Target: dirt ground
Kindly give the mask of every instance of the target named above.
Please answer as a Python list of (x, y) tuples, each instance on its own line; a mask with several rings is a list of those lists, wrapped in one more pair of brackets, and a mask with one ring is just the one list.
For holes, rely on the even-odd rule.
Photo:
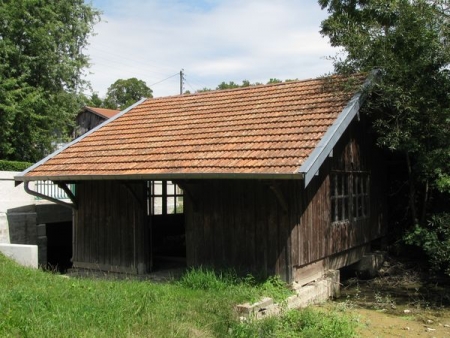
[(419, 263), (411, 261), (388, 259), (380, 270), (377, 278), (366, 280), (354, 277), (348, 277), (341, 278), (341, 297), (335, 301), (333, 305), (352, 313), (359, 324), (359, 332), (362, 337), (450, 337), (450, 279), (443, 276), (430, 275), (429, 271), (423, 269)]
[(444, 314), (430, 312), (413, 314), (389, 314), (384, 312), (380, 312), (376, 310), (361, 309), (353, 310), (360, 320), (361, 326), (359, 330), (361, 337), (371, 337), (375, 338), (388, 337), (450, 337), (450, 314), (448, 310)]

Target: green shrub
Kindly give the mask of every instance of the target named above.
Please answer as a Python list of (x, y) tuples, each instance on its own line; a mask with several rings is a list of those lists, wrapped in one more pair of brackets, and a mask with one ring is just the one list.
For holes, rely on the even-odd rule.
[(0, 160), (0, 171), (23, 171), (32, 165), (33, 164), (28, 162), (8, 161), (4, 160)]
[(407, 233), (404, 238), (406, 244), (418, 246), (427, 256), (432, 270), (437, 271), (441, 271), (450, 276), (450, 213), (441, 213), (431, 216), (426, 227), (416, 225), (413, 230)]

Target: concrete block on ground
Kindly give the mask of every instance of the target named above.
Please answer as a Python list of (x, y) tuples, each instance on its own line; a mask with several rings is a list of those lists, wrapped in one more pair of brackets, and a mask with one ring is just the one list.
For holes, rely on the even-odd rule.
[(340, 296), (340, 270), (333, 270), (331, 269), (327, 271), (326, 276), (330, 283), (329, 292), (329, 297), (332, 298), (339, 298)]
[(285, 309), (293, 309), (305, 307), (312, 304), (322, 303), (333, 297), (338, 297), (340, 290), (340, 270), (328, 270), (322, 278), (301, 287), (297, 285), (293, 288), (295, 294), (287, 298), (285, 303), (285, 307), (273, 302), (272, 298), (265, 298), (258, 302), (253, 304), (247, 303), (239, 305), (236, 308), (241, 320), (254, 319), (259, 319), (270, 316), (279, 314)]
[(273, 299), (268, 297), (264, 298), (260, 301), (256, 303), (251, 304), (249, 303), (242, 304), (237, 306), (237, 310), (239, 314), (246, 315), (254, 315), (259, 312), (265, 311), (268, 308), (273, 305)]
[(21, 265), (34, 268), (38, 268), (38, 245), (30, 245), (12, 244), (0, 243), (0, 252), (6, 256), (12, 259)]

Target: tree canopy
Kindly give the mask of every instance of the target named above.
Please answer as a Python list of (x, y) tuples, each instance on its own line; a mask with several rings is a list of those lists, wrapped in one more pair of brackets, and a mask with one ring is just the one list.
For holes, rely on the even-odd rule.
[(88, 56), (83, 53), (94, 25), (99, 19), (99, 12), (81, 0), (38, 1), (32, 0), (3, 0), (0, 4), (0, 159), (36, 161), (53, 149), (55, 142), (67, 135), (79, 106), (77, 95), (84, 84), (82, 80), (83, 71), (88, 65)]
[[(251, 84), (249, 80), (243, 80), (241, 85), (233, 81), (229, 81), (228, 83), (224, 81), (219, 84), (216, 88), (215, 90), (222, 90), (240, 88), (252, 86), (262, 85), (262, 83), (258, 82), (252, 83)], [(271, 78), (267, 83), (268, 84), (272, 84), (284, 82), (280, 80), (275, 78)], [(202, 92), (212, 91), (212, 89), (205, 87), (201, 89), (196, 91), (197, 93)], [(293, 80), (286, 80), (286, 82), (291, 81), (295, 81)]]
[(131, 78), (127, 79), (120, 79), (115, 82), (108, 88), (105, 100), (104, 101), (103, 106), (107, 108), (114, 109), (123, 109), (128, 107), (135, 103), (143, 98), (152, 98), (152, 90), (147, 86), (145, 82), (136, 78)]
[(427, 225), (426, 218), (439, 207), (441, 211), (450, 211), (448, 205), (444, 209), (438, 199), (447, 198), (450, 191), (450, 78), (449, 68), (450, 60), (450, 19), (447, 1), (433, 0), (319, 0), (319, 4), (331, 14), (322, 22), (321, 33), (329, 38), (332, 46), (341, 47), (343, 54), (334, 57), (335, 70), (340, 73), (353, 72), (367, 72), (375, 68), (381, 69), (383, 74), (381, 81), (377, 84), (365, 111), (373, 121), (373, 125), (379, 136), (377, 141), (380, 145), (403, 155), (406, 171), (409, 176), (405, 183), (409, 188), (408, 197), (409, 225)]

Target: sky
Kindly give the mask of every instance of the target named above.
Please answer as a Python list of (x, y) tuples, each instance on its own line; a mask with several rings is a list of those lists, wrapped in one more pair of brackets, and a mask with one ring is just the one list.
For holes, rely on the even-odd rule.
[(91, 66), (85, 78), (90, 81), (93, 91), (104, 97), (108, 87), (118, 79), (136, 78), (144, 81), (153, 91), (153, 98), (180, 94), (180, 70), (184, 73), (183, 90), (193, 92), (205, 88), (215, 89), (221, 82), (234, 82), (240, 84), (244, 81), (266, 83), (272, 78), (283, 80), (290, 79), (306, 79), (321, 76), (332, 71), (332, 63), (327, 57), (335, 55), (336, 51), (330, 47), (328, 39), (320, 35), (320, 22), (328, 16), (326, 10), (321, 10), (316, 0), (92, 0), (92, 5), (103, 13), (100, 22), (94, 26), (94, 33), (85, 52), (90, 56)]

